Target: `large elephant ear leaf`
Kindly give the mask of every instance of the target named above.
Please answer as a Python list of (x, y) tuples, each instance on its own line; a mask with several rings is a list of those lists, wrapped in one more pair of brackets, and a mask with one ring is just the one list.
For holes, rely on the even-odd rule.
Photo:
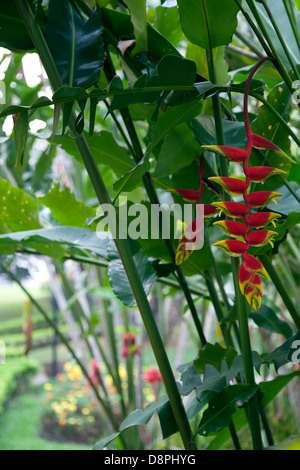
[(86, 22), (72, 6), (68, 0), (50, 0), (47, 12), (47, 21), (44, 33), (49, 47), (57, 67), (63, 83), (66, 86), (88, 88), (99, 80), (100, 71), (104, 62), (104, 45), (102, 37), (102, 27), (99, 15), (96, 9)]

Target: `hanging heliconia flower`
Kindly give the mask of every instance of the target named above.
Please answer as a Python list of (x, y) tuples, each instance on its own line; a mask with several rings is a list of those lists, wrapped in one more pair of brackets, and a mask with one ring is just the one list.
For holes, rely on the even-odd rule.
[[(188, 259), (188, 258), (194, 251), (198, 244), (203, 232), (202, 220), (198, 216), (185, 230), (180, 240), (177, 248), (176, 257), (175, 261), (177, 265), (181, 264)], [(200, 204), (200, 200), (203, 193), (204, 188), (203, 175), (203, 154), (201, 154), (199, 162), (199, 172), (200, 182), (198, 191), (193, 190), (179, 189), (174, 190), (186, 200)], [(206, 219), (213, 216), (219, 211), (215, 206), (208, 204), (203, 204), (203, 214)]]
[(225, 233), (234, 239), (220, 241), (215, 244), (223, 249), (229, 255), (242, 257), (242, 262), (239, 273), (239, 282), (241, 291), (251, 306), (256, 310), (260, 309), (263, 290), (260, 275), (267, 277), (267, 273), (258, 259), (248, 253), (250, 246), (259, 247), (269, 243), (273, 246), (272, 240), (277, 236), (277, 232), (265, 228), (272, 223), (276, 227), (275, 222), (281, 215), (273, 212), (252, 212), (252, 209), (260, 209), (268, 205), (271, 201), (276, 202), (275, 198), (281, 196), (279, 192), (264, 191), (251, 192), (251, 183), (261, 183), (273, 175), (278, 174), (284, 175), (287, 173), (277, 168), (260, 166), (249, 167), (248, 163), (252, 148), (265, 149), (271, 151), (291, 161), (294, 161), (275, 144), (263, 137), (253, 133), (250, 126), (248, 111), (248, 98), (251, 81), (258, 68), (267, 60), (273, 60), (268, 58), (263, 58), (254, 68), (249, 76), (245, 89), (244, 103), (245, 126), (247, 138), (247, 145), (246, 150), (232, 147), (212, 145), (203, 146), (204, 149), (213, 151), (223, 157), (227, 157), (230, 162), (242, 164), (245, 177), (244, 180), (230, 177), (213, 177), (209, 179), (221, 185), (225, 192), (233, 196), (242, 195), (244, 202), (222, 201), (211, 204), (227, 216), (237, 220), (224, 220), (215, 222)]

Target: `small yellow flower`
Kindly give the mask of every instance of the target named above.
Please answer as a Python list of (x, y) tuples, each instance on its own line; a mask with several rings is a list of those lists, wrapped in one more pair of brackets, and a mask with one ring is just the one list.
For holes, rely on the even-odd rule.
[(83, 408), (81, 412), (82, 412), (82, 414), (86, 416), (90, 415), (90, 410), (87, 408)]
[(48, 391), (52, 391), (54, 388), (54, 386), (52, 384), (48, 383), (47, 382), (44, 386), (44, 390)]
[(92, 423), (93, 422), (95, 422), (95, 420), (94, 416), (89, 416), (88, 415), (87, 420)]

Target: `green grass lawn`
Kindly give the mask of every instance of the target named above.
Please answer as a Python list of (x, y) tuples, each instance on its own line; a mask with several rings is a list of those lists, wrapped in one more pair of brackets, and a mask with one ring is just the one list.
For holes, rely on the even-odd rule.
[[(0, 316), (0, 320), (8, 320), (12, 318), (17, 317), (22, 315), (24, 302), (28, 301), (28, 299), (24, 292), (15, 284), (4, 284), (0, 286), (0, 297), (1, 301)], [(29, 288), (30, 293), (37, 299), (49, 299), (49, 292), (48, 288)]]
[(0, 416), (0, 450), (92, 450), (92, 446), (80, 445), (69, 443), (60, 443), (43, 439), (39, 437), (40, 418), (43, 406), (42, 402), (44, 394), (43, 388), (35, 387), (28, 392), (10, 399), (5, 411)]

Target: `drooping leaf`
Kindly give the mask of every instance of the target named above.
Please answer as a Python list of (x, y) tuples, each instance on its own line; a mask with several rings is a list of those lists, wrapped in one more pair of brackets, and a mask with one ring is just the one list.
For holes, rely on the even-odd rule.
[[(106, 446), (120, 435), (124, 431), (132, 427), (138, 426), (142, 426), (147, 425), (150, 420), (157, 410), (159, 412), (163, 407), (163, 416), (166, 416), (167, 407), (166, 406), (169, 402), (166, 396), (163, 396), (159, 403), (153, 402), (146, 406), (147, 407), (143, 410), (138, 409), (130, 413), (120, 425), (119, 432), (102, 439), (94, 446), (94, 450), (103, 450)], [(165, 432), (170, 432), (170, 427), (165, 424)], [(169, 409), (167, 416), (170, 420), (170, 412), (173, 412)], [(171, 418), (174, 420), (174, 417)]]
[[(136, 306), (136, 301), (129, 282), (121, 260), (116, 249), (114, 241), (112, 239), (108, 246), (108, 253), (110, 260), (108, 270), (108, 275), (112, 289), (120, 301), (125, 305), (132, 308)], [(130, 246), (134, 261), (146, 294), (148, 296), (157, 277), (156, 272), (147, 258), (142, 252), (137, 242), (130, 241)]]
[(86, 88), (98, 82), (101, 68), (104, 62), (104, 47), (102, 37), (102, 27), (99, 15), (96, 9), (86, 22), (67, 0), (50, 0), (47, 12), (47, 20), (44, 32), (47, 42), (54, 59), (64, 86), (76, 86)]
[(292, 329), (287, 322), (281, 320), (271, 308), (263, 304), (261, 306), (259, 311), (251, 311), (250, 316), (260, 328), (268, 329), (268, 331), (275, 332), (284, 336), (287, 338), (291, 337), (293, 333)]
[(0, 238), (0, 252), (7, 252), (7, 248), (12, 247), (14, 252), (18, 246), (26, 248), (39, 250), (41, 248), (43, 253), (48, 253), (51, 248), (61, 248), (56, 255), (63, 256), (65, 252), (64, 248), (71, 249), (79, 251), (86, 250), (96, 254), (102, 258), (107, 259), (107, 245), (109, 240), (103, 237), (99, 239), (96, 232), (86, 229), (71, 227), (55, 227), (55, 228), (32, 230), (1, 235)]
[(86, 205), (82, 202), (77, 200), (75, 196), (69, 189), (65, 187), (61, 189), (59, 183), (55, 183), (48, 194), (37, 198), (37, 199), (41, 204), (49, 208), (54, 219), (58, 221), (61, 225), (68, 226), (87, 228), (86, 219), (95, 216), (96, 210), (91, 207)]
[(220, 46), (229, 44), (237, 25), (237, 15), (239, 8), (232, 0), (188, 0), (178, 0), (179, 9), (183, 31), (188, 39), (193, 43), (207, 50)]
[[(268, 405), (287, 384), (295, 377), (300, 375), (299, 371), (292, 372), (294, 373), (279, 376), (274, 379), (270, 381), (265, 382), (261, 382), (259, 385), (260, 391), (262, 392), (263, 396), (261, 403), (264, 408)], [(226, 442), (231, 439), (231, 435), (229, 430), (226, 428), (219, 432), (206, 449), (207, 450), (218, 450), (222, 448)], [(241, 430), (247, 423), (247, 417), (243, 409), (237, 409), (237, 410), (233, 417), (233, 421), (236, 431)]]
[(253, 385), (234, 385), (223, 389), (220, 393), (218, 393), (210, 400), (208, 408), (205, 411), (199, 426), (198, 433), (205, 436), (219, 431), (229, 425), (232, 416), (238, 407), (242, 406), (250, 400), (257, 392), (259, 386)]

